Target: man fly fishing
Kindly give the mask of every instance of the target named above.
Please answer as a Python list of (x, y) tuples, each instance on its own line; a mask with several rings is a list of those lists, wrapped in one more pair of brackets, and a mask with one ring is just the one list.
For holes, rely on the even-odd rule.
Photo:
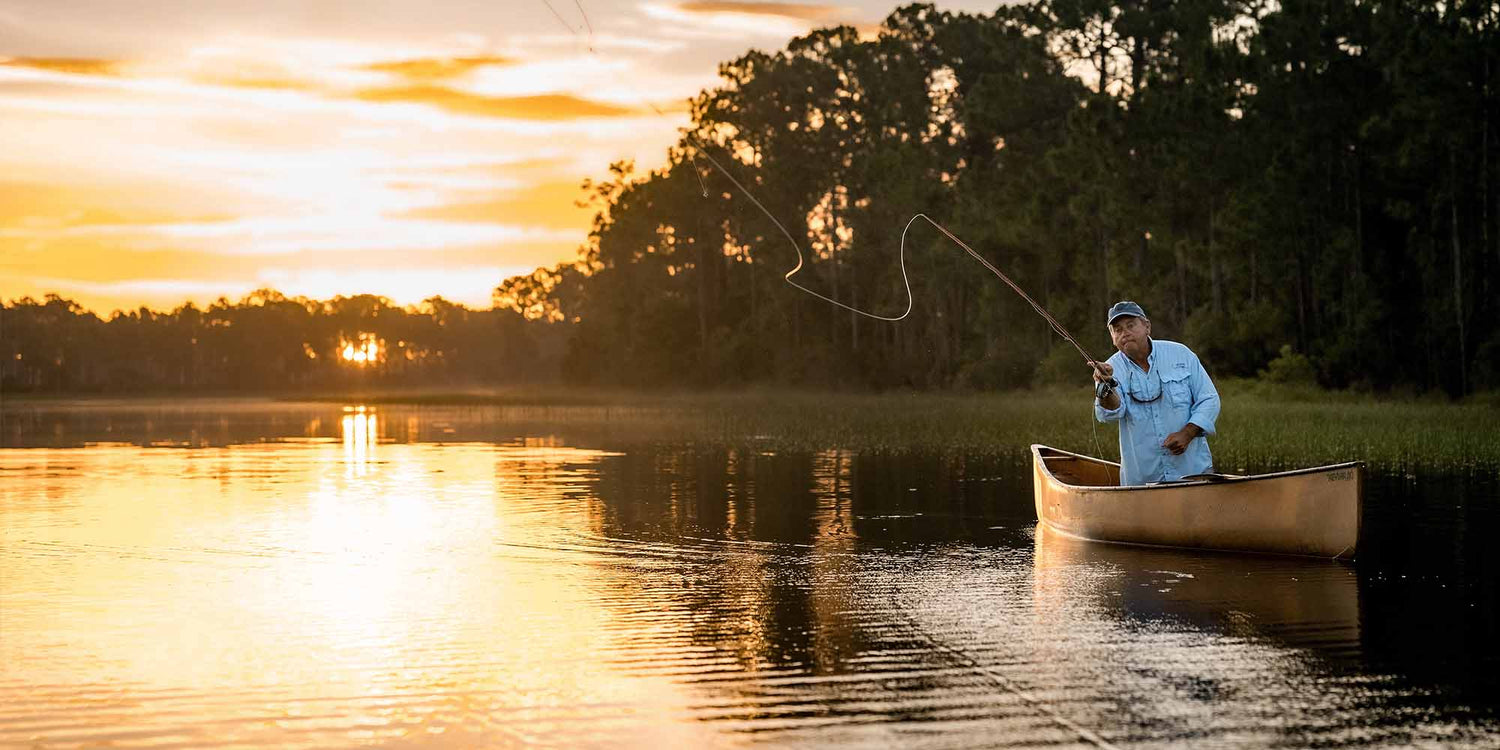
[(1217, 391), (1196, 354), (1183, 344), (1151, 338), (1151, 323), (1138, 303), (1123, 300), (1110, 307), (1107, 322), (1111, 338), (1118, 351), (1105, 362), (1097, 363), (1093, 375), (1096, 385), (1095, 418), (1102, 422), (1118, 422), (1122, 486), (1179, 480), (1187, 476), (1212, 472), (1212, 458), (1205, 435), (1213, 434), (1221, 403)]

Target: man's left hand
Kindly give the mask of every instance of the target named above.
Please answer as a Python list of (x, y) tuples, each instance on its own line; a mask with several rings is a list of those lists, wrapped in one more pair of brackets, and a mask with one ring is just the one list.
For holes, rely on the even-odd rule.
[(1186, 449), (1192, 440), (1200, 434), (1201, 430), (1189, 422), (1183, 429), (1173, 433), (1167, 437), (1162, 446), (1175, 455), (1181, 455)]

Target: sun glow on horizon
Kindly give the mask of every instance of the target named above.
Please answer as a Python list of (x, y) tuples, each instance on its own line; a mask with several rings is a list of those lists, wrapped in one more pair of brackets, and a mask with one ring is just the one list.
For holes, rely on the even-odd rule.
[(355, 340), (341, 339), (340, 344), (340, 351), (342, 359), (346, 362), (359, 366), (367, 366), (375, 364), (382, 360), (384, 350), (383, 341), (379, 340), (374, 334), (366, 333), (359, 333)]

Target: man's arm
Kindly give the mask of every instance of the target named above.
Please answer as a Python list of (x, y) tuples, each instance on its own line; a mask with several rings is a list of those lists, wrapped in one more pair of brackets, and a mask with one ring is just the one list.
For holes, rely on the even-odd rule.
[(1188, 427), (1196, 427), (1200, 434), (1215, 435), (1215, 424), (1220, 411), (1221, 401), (1213, 382), (1198, 358), (1194, 355), (1195, 370), (1189, 379), (1192, 397), (1192, 404), (1188, 420)]
[[(1096, 398), (1095, 413), (1096, 420), (1102, 422), (1119, 421), (1123, 416), (1123, 411), (1119, 393), (1118, 385), (1115, 386), (1102, 399)], [(1107, 362), (1098, 362), (1098, 369), (1093, 371), (1093, 377), (1096, 387), (1108, 379), (1113, 377), (1113, 366)]]
[(1213, 433), (1220, 406), (1220, 399), (1216, 389), (1200, 360), (1193, 354), (1194, 371), (1187, 380), (1192, 398), (1192, 404), (1188, 420), (1182, 429), (1168, 436), (1162, 446), (1174, 455), (1182, 455), (1192, 440), (1200, 436)]

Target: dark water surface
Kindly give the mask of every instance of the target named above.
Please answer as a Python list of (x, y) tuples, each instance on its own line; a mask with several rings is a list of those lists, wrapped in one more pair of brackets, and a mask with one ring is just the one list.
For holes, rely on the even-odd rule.
[(523, 745), (666, 748), (754, 745), (842, 747), (1117, 747), (1500, 746), (1500, 622), (1496, 476), (1372, 476), (1357, 563), (1167, 551), (1076, 542), (1037, 532), (1024, 445), (998, 458), (928, 454), (784, 453), (766, 448), (708, 446), (672, 438), (676, 416), (599, 409), (354, 407), (245, 402), (182, 407), (164, 403), (6, 405), (0, 434), (0, 747), (458, 747)]

